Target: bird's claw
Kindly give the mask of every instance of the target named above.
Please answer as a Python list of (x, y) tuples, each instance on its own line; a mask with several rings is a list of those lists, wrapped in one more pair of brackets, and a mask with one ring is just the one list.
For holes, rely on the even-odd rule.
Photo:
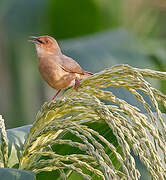
[(79, 80), (76, 76), (75, 81), (74, 88), (77, 92), (78, 91), (78, 87), (81, 87), (81, 85)]

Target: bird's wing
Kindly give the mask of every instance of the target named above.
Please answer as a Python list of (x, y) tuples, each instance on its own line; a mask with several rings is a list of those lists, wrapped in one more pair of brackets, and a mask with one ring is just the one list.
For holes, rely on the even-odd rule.
[(59, 62), (61, 66), (62, 69), (67, 72), (73, 73), (84, 74), (84, 72), (81, 67), (76, 61), (71, 58), (64, 55), (60, 57), (60, 61)]

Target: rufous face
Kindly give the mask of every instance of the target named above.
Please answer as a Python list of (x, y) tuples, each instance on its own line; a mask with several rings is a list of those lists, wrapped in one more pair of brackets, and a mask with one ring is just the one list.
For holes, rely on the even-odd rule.
[(33, 39), (28, 41), (35, 43), (38, 54), (44, 54), (42, 53), (50, 54), (55, 53), (59, 48), (57, 43), (55, 39), (49, 36), (41, 36), (37, 37), (35, 36), (30, 37)]

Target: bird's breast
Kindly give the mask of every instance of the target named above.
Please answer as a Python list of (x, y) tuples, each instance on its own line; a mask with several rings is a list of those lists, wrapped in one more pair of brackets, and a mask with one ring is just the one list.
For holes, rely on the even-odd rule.
[(72, 85), (75, 78), (75, 74), (74, 73), (70, 73), (63, 70), (59, 64), (59, 63), (53, 60), (48, 58), (49, 59), (39, 59), (38, 64), (39, 71), (44, 80), (53, 88), (56, 89), (63, 89), (68, 87)]

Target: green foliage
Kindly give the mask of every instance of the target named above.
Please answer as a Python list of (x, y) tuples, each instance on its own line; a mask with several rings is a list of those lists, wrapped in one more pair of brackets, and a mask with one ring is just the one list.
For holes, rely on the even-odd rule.
[(29, 131), (31, 127), (31, 125), (26, 125), (28, 126), (24, 126), (17, 128), (15, 128), (7, 130), (8, 144), (9, 148), (8, 159), (9, 157), (8, 167), (12, 168), (13, 167), (18, 167), (20, 156), (22, 152), (24, 143), (25, 143), (26, 138)]
[(5, 180), (34, 180), (35, 178), (35, 174), (33, 172), (21, 170), (8, 168), (0, 168), (0, 177), (4, 179)]
[(68, 1), (64, 0), (59, 0), (53, 1), (55, 0), (50, 0), (48, 4), (47, 15), (47, 19), (49, 20), (48, 27), (48, 32), (50, 32), (50, 34), (54, 36), (55, 34), (57, 39), (62, 39), (72, 37), (76, 37), (87, 34), (100, 31), (100, 30), (104, 29), (103, 25), (103, 21), (102, 21), (100, 9), (95, 1), (88, 0), (84, 0), (78, 1), (72, 0)]
[[(15, 165), (15, 168), (18, 167), (16, 164), (18, 164), (19, 152), (21, 151), (22, 147), (19, 146), (23, 146), (23, 138), (25, 138), (25, 135), (26, 134), (20, 133), (19, 134), (20, 129), (25, 131), (25, 128), (19, 128), (16, 130), (13, 129), (11, 133), (9, 130), (8, 134), (5, 130), (4, 119), (3, 121), (1, 114), (0, 117), (0, 123), (1, 141), (0, 164), (0, 177), (6, 180), (31, 180), (35, 179), (35, 174), (33, 173), (34, 172), (21, 170), (8, 168), (6, 168), (12, 166), (10, 165)], [(28, 130), (28, 126), (27, 125), (26, 130)], [(24, 136), (20, 136), (23, 135), (24, 135)]]

